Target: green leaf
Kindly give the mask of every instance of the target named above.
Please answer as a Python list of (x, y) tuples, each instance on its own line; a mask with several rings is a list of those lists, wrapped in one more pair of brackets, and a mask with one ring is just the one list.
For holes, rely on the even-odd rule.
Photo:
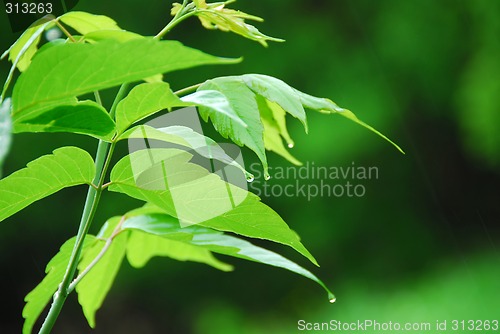
[(162, 110), (171, 110), (176, 107), (199, 106), (211, 107), (215, 111), (232, 118), (243, 126), (246, 126), (233, 111), (224, 95), (217, 91), (202, 91), (180, 98), (171, 91), (169, 83), (162, 82), (146, 83), (138, 85), (132, 89), (128, 95), (117, 105), (116, 118), (118, 131), (119, 135), (131, 125)]
[(2, 176), (2, 166), (5, 159), (10, 149), (12, 133), (12, 122), (10, 114), (11, 99), (9, 98), (3, 101), (0, 107), (0, 180)]
[(283, 81), (266, 75), (252, 74), (241, 75), (241, 80), (256, 94), (263, 97), (267, 100), (278, 104), (281, 108), (300, 121), (304, 126), (306, 133), (308, 132), (306, 114), (300, 98), (295, 94), (295, 90)]
[(106, 16), (102, 15), (96, 15), (85, 12), (71, 11), (59, 17), (59, 20), (65, 24), (71, 27), (83, 35), (93, 32), (97, 31), (106, 30), (121, 30), (114, 20)]
[(128, 127), (137, 122), (162, 110), (171, 110), (171, 108), (186, 105), (171, 91), (169, 83), (159, 82), (157, 83), (145, 83), (135, 86), (123, 100), (117, 105), (116, 116), (117, 132), (120, 134), (124, 132)]
[[(269, 265), (289, 270), (310, 279), (314, 281), (324, 288), (327, 292), (330, 300), (334, 298), (333, 294), (327, 288), (322, 281), (318, 279), (315, 275), (291, 261), (275, 253), (256, 246), (246, 241), (209, 229), (198, 226), (192, 226), (185, 228), (181, 228), (177, 219), (167, 215), (144, 215), (131, 217), (125, 220), (122, 227), (125, 229), (139, 230), (149, 234), (153, 234), (168, 239), (172, 239), (179, 243), (183, 243), (213, 252)], [(147, 242), (137, 243), (137, 247), (148, 244)], [(186, 235), (181, 241), (177, 241), (182, 234)]]
[(13, 63), (3, 87), (0, 100), (2, 101), (11, 82), (16, 66), (21, 72), (26, 70), (30, 64), (32, 58), (37, 51), (39, 41), (40, 43), (41, 36), (48, 26), (52, 24), (53, 20), (53, 16), (46, 16), (34, 22), (21, 36), (2, 56), (2, 60), (5, 56), (9, 55), (9, 60)]
[(234, 111), (230, 104), (225, 95), (215, 90), (201, 90), (186, 96), (185, 96), (180, 99), (189, 106), (197, 106), (209, 108), (215, 112), (228, 117), (232, 119), (232, 120), (245, 128), (248, 127), (241, 118)]
[(225, 8), (225, 3), (218, 2), (207, 5), (204, 1), (196, 3), (197, 8), (194, 12), (195, 14), (200, 20), (203, 26), (208, 29), (216, 29), (227, 32), (229, 31), (240, 35), (251, 40), (257, 41), (262, 45), (266, 47), (268, 46), (267, 41), (283, 42), (284, 40), (267, 36), (262, 33), (255, 27), (245, 22), (246, 19), (261, 22), (264, 20), (259, 17), (247, 14), (243, 12)]
[(232, 118), (227, 117), (223, 114), (216, 112), (213, 108), (207, 107), (199, 107), (200, 116), (206, 121), (210, 118), (215, 128), (223, 137), (228, 138), (228, 137), (240, 146), (246, 146), (256, 153), (263, 165), (265, 175), (268, 176), (268, 167), (264, 144), (263, 133), (264, 129), (261, 122), (257, 103), (254, 93), (239, 80), (235, 81), (233, 77), (210, 79), (200, 86), (199, 91), (208, 90), (215, 90), (220, 92), (225, 96), (234, 112), (247, 126), (243, 126)]
[(345, 109), (341, 112), (336, 113), (362, 126), (378, 135), (390, 143), (399, 151), (404, 154), (406, 153), (395, 143), (387, 137), (377, 130), (371, 126), (358, 119), (355, 114), (350, 111), (350, 110)]
[(152, 258), (158, 256), (171, 258), (178, 261), (191, 261), (200, 263), (204, 263), (222, 271), (232, 271), (232, 266), (222, 262), (215, 258), (209, 250), (191, 245), (188, 243), (164, 238), (139, 231), (132, 231), (127, 246), (127, 258), (130, 264), (136, 268), (142, 268)]
[(284, 146), (282, 138), (286, 140), (289, 148), (293, 147), (294, 143), (287, 131), (285, 117), (285, 111), (277, 104), (273, 102), (267, 101), (261, 97), (257, 97), (261, 116), (261, 120), (264, 127), (264, 142), (266, 150), (275, 152), (295, 165), (302, 165), (302, 163), (290, 154), (288, 150)]
[(105, 247), (107, 247), (104, 254), (80, 282), (76, 286), (76, 290), (78, 294), (78, 300), (83, 310), (83, 312), (91, 328), (95, 328), (95, 313), (101, 307), (104, 300), (111, 287), (116, 276), (121, 266), (127, 245), (128, 233), (122, 233), (116, 237), (107, 241), (99, 240), (84, 255), (78, 267), (80, 273), (86, 269)]
[[(60, 250), (47, 265), (45, 271), (47, 274), (40, 284), (25, 297), (26, 304), (21, 315), (26, 319), (23, 326), (23, 334), (30, 334), (36, 321), (56, 291), (64, 276), (76, 238), (74, 237), (65, 242), (61, 247)], [(96, 240), (92, 235), (87, 235), (84, 242), (82, 250), (83, 255)]]
[[(223, 182), (217, 174), (210, 172), (199, 165), (189, 162), (193, 155), (183, 150), (173, 149), (148, 149), (134, 152), (118, 162), (111, 172), (111, 183), (109, 190), (123, 192), (133, 197), (147, 200), (163, 207), (168, 213), (177, 217), (185, 224), (196, 224), (230, 210), (242, 202), (249, 193), (233, 184)], [(238, 180), (246, 184), (246, 181), (242, 174)]]
[(92, 101), (88, 101), (76, 102), (74, 101), (70, 104), (56, 104), (52, 106), (45, 112), (40, 113), (40, 110), (34, 110), (29, 114), (14, 115), (14, 133), (29, 132), (69, 132), (89, 135), (109, 142), (115, 133), (115, 125), (108, 113), (102, 106)]
[(166, 213), (177, 218), (188, 224), (198, 223), (199, 225), (222, 231), (231, 232), (250, 237), (265, 239), (290, 246), (316, 264), (317, 262), (302, 244), (296, 233), (292, 231), (276, 212), (261, 202), (257, 196), (233, 185), (223, 181), (214, 174), (210, 174), (200, 166), (187, 162), (192, 156), (186, 152), (172, 149), (149, 149), (135, 152), (123, 158), (116, 164), (111, 173), (111, 184), (108, 190), (124, 193), (132, 197), (154, 204)]
[(194, 49), (186, 47), (175, 41), (159, 41), (148, 38), (142, 38), (121, 43), (111, 40), (93, 44), (66, 44), (54, 46), (42, 53), (34, 59), (30, 67), (18, 79), (13, 92), (13, 114), (24, 113), (40, 104), (75, 96), (116, 86), (122, 83), (137, 81), (158, 74), (209, 64), (228, 64), (238, 62), (238, 59), (227, 59), (215, 57)]
[(85, 151), (79, 148), (73, 147), (63, 147), (54, 151), (52, 155), (47, 155), (39, 158), (29, 163), (26, 168), (20, 170), (0, 180), (0, 222), (34, 202), (50, 195), (64, 188), (82, 184), (91, 184), (95, 174), (95, 169), (93, 161), (89, 154)]
[(144, 38), (144, 36), (138, 34), (133, 32), (122, 30), (98, 30), (85, 34), (84, 37), (85, 40), (91, 42), (100, 42), (106, 40), (114, 40), (120, 42), (125, 42), (130, 40)]
[[(202, 91), (207, 89), (219, 91), (227, 97), (231, 106), (239, 116), (251, 114), (253, 122), (247, 131), (258, 137), (258, 141), (252, 141), (253, 136), (244, 136), (245, 132), (240, 128), (223, 117), (213, 117), (209, 108), (200, 108), (200, 113), (205, 120), (210, 117), (217, 131), (226, 137), (228, 136), (238, 144), (245, 145), (255, 151), (263, 163), (265, 172), (267, 165), (264, 148), (276, 152), (290, 161), (297, 164), (299, 162), (286, 150), (281, 141), (280, 136), (286, 140), (288, 145), (293, 147), (293, 143), (287, 131), (283, 110), (301, 121), (307, 133), (307, 123), (304, 108), (313, 109), (325, 113), (337, 113), (374, 132), (389, 142), (402, 152), (397, 145), (372, 127), (361, 121), (351, 112), (345, 109), (341, 108), (329, 99), (319, 98), (300, 92), (278, 79), (263, 75), (253, 74), (223, 77), (210, 80), (200, 86), (197, 90)], [(261, 119), (257, 119), (257, 106), (260, 111)], [(248, 94), (247, 89), (251, 90), (252, 94)], [(243, 98), (239, 99), (240, 94)], [(262, 143), (260, 140), (263, 135)]]
[(344, 117), (360, 125), (373, 132), (387, 141), (393, 145), (397, 149), (404, 154), (404, 151), (396, 144), (387, 137), (369, 125), (358, 119), (355, 114), (348, 110), (340, 107), (332, 101), (328, 99), (315, 97), (296, 90), (295, 91), (300, 98), (304, 107), (328, 114), (336, 114)]
[(195, 131), (188, 127), (182, 126), (172, 126), (156, 129), (146, 125), (141, 125), (133, 128), (124, 133), (119, 139), (147, 139), (147, 141), (156, 140), (164, 141), (185, 147), (195, 151), (202, 156), (208, 159), (215, 159), (229, 165), (236, 167), (242, 171), (247, 179), (253, 178), (253, 175), (247, 172), (243, 167), (227, 154), (225, 152), (214, 140)]

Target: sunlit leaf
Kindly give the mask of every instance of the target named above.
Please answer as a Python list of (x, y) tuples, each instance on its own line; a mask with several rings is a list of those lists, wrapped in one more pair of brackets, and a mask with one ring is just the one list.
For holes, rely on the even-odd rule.
[(307, 134), (307, 125), (306, 114), (299, 97), (295, 94), (295, 90), (283, 81), (267, 75), (251, 74), (241, 75), (241, 80), (256, 94), (268, 100), (277, 104), (285, 111), (299, 120), (304, 126)]
[(31, 63), (31, 59), (37, 51), (40, 40), (43, 33), (52, 23), (54, 18), (49, 15), (38, 20), (33, 23), (10, 48), (2, 55), (2, 59), (9, 54), (9, 60), (13, 63), (3, 87), (0, 100), (3, 99), (12, 79), (15, 69), (17, 68), (21, 71), (25, 71)]
[(92, 31), (84, 35), (84, 40), (91, 42), (100, 42), (106, 40), (114, 40), (120, 42), (125, 42), (130, 40), (144, 38), (144, 36), (133, 32), (122, 30), (100, 30), (96, 31)]
[(22, 74), (17, 81), (13, 93), (13, 114), (24, 113), (40, 104), (44, 104), (50, 101), (58, 100), (116, 86), (122, 83), (137, 81), (157, 74), (209, 64), (225, 64), (234, 63), (239, 60), (219, 58), (209, 55), (197, 50), (186, 47), (175, 41), (159, 41), (148, 38), (130, 40), (122, 43), (111, 40), (93, 44), (65, 44), (55, 46), (47, 50), (34, 59), (29, 69)]
[(162, 110), (170, 110), (176, 107), (201, 106), (209, 107), (216, 112), (229, 117), (243, 126), (246, 126), (234, 112), (230, 106), (225, 96), (217, 91), (206, 90), (194, 93), (180, 98), (173, 93), (168, 83), (162, 82), (155, 83), (146, 83), (135, 86), (130, 92), (118, 105), (116, 113), (116, 120), (119, 135), (131, 125)]
[(95, 172), (93, 160), (87, 152), (79, 148), (73, 147), (65, 147), (55, 150), (52, 154), (41, 157), (29, 163), (26, 168), (19, 170), (0, 180), (0, 222), (34, 202), (50, 195), (64, 188), (82, 184), (90, 184), (94, 178)]
[(229, 118), (209, 107), (199, 107), (200, 116), (206, 121), (210, 118), (215, 128), (223, 137), (232, 139), (237, 145), (246, 146), (256, 153), (264, 167), (265, 174), (268, 174), (267, 170), (268, 166), (265, 151), (263, 135), (264, 130), (261, 121), (255, 94), (239, 80), (234, 80), (232, 76), (225, 78), (218, 78), (206, 81), (203, 85), (200, 86), (199, 91), (208, 90), (215, 90), (221, 92), (226, 98), (235, 114), (248, 126), (242, 126), (240, 122), (236, 122), (233, 118)]
[(119, 134), (123, 133), (129, 126), (137, 122), (162, 110), (169, 110), (174, 107), (183, 105), (182, 101), (172, 92), (168, 83), (162, 82), (157, 83), (145, 83), (135, 86), (123, 100), (118, 104), (116, 112), (116, 118), (117, 130)]
[[(119, 161), (112, 170), (110, 190), (124, 193), (130, 196), (153, 204), (160, 208), (166, 213), (183, 221), (193, 221), (202, 226), (255, 238), (265, 239), (290, 246), (316, 264), (318, 263), (301, 243), (296, 233), (292, 231), (277, 213), (261, 202), (256, 195), (224, 182), (214, 174), (210, 174), (200, 166), (187, 162), (191, 157), (188, 153), (170, 149), (151, 149), (135, 152)], [(228, 199), (237, 205), (232, 209), (224, 204)]]
[(229, 117), (232, 121), (237, 123), (246, 129), (247, 125), (246, 124), (237, 113), (236, 114), (225, 95), (220, 92), (216, 90), (201, 90), (186, 96), (185, 96), (180, 99), (188, 105), (209, 108), (213, 111), (225, 116)]
[(182, 146), (194, 151), (207, 159), (215, 159), (229, 165), (231, 165), (241, 170), (246, 176), (250, 177), (250, 174), (237, 162), (226, 153), (219, 145), (219, 144), (210, 138), (200, 134), (188, 127), (182, 126), (172, 126), (156, 129), (146, 125), (142, 125), (133, 128), (124, 133), (119, 139), (137, 139), (158, 140)]
[(83, 35), (93, 32), (97, 31), (106, 30), (121, 30), (114, 20), (106, 16), (102, 15), (96, 15), (85, 12), (75, 11), (71, 11), (59, 17), (59, 20), (65, 24), (71, 27)]
[(199, 18), (203, 26), (208, 29), (216, 29), (227, 32), (233, 32), (251, 40), (254, 40), (267, 47), (267, 41), (282, 42), (285, 40), (268, 36), (263, 34), (255, 27), (245, 22), (245, 20), (253, 20), (259, 22), (263, 22), (262, 18), (239, 11), (226, 8), (225, 5), (230, 2), (225, 3), (221, 2), (206, 4), (205, 1), (198, 1), (196, 4), (196, 10), (194, 10), (195, 15)]

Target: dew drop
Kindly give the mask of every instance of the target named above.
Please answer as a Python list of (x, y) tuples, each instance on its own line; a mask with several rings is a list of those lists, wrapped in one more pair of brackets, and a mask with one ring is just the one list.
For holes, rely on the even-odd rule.
[(288, 143), (288, 148), (292, 149), (294, 147), (294, 143), (293, 142), (289, 142), (291, 143)]
[(266, 181), (270, 180), (271, 178), (272, 177), (268, 174), (265, 174), (265, 177), (264, 177)]
[(245, 175), (246, 173), (246, 179), (248, 183), (249, 181), (249, 183), (254, 181), (255, 178), (253, 174), (246, 172)]
[(330, 299), (329, 298), (329, 302), (333, 304), (334, 303), (336, 302), (336, 298), (334, 297)]

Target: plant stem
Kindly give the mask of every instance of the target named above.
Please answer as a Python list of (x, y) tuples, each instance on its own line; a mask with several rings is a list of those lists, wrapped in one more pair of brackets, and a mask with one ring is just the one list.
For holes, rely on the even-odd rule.
[(121, 220), (117, 226), (116, 226), (111, 235), (106, 241), (105, 245), (99, 253), (93, 260), (78, 276), (70, 285), (67, 291), (69, 295), (74, 289), (75, 289), (77, 285), (90, 271), (102, 258), (106, 253), (110, 247), (114, 239), (121, 231), (121, 227), (123, 223), (127, 216), (122, 216)]
[(183, 95), (191, 92), (195, 90), (203, 84), (201, 83), (194, 85), (187, 87), (186, 87), (175, 92), (173, 93), (179, 96), (183, 96)]
[[(92, 183), (89, 187), (74, 247), (62, 281), (54, 295), (52, 304), (39, 332), (39, 334), (49, 334), (54, 326), (56, 321), (69, 294), (76, 287), (77, 281), (72, 286), (71, 282), (75, 275), (86, 235), (89, 229), (98, 206), (102, 191), (105, 177), (110, 164), (116, 141), (109, 143), (100, 140), (98, 147), (95, 160), (96, 174)], [(196, 13), (192, 10), (192, 4), (188, 5), (188, 1), (184, 0), (181, 9), (174, 17), (154, 38), (160, 39), (175, 26)], [(115, 118), (116, 109), (118, 104), (124, 97), (129, 85), (126, 83), (121, 85), (109, 113), (111, 118)], [(73, 37), (57, 20), (56, 22), (59, 28), (73, 41), (75, 41)], [(96, 91), (96, 100), (101, 103), (99, 94)], [(95, 263), (101, 258), (98, 256)], [(103, 251), (101, 257), (105, 254)], [(105, 249), (109, 248), (109, 244)]]
[[(75, 275), (80, 257), (85, 238), (88, 232), (97, 208), (103, 188), (102, 187), (111, 159), (116, 143), (111, 144), (100, 140), (98, 147), (95, 160), (96, 172), (92, 185), (89, 187), (74, 247), (63, 279), (54, 295), (53, 302), (41, 328), (38, 334), (49, 334), (51, 331), (61, 311), (65, 301), (70, 291), (68, 289)], [(118, 92), (111, 108), (110, 115), (114, 115), (117, 105), (125, 95), (128, 85), (123, 83)]]
[(74, 38), (65, 28), (59, 21), (60, 20), (55, 20), (55, 22), (58, 28), (74, 43), (77, 41)]
[[(46, 334), (50, 333), (60, 313), (68, 294), (68, 287), (75, 274), (84, 240), (90, 226), (98, 204), (102, 190), (90, 186), (87, 195), (84, 208), (79, 227), (74, 247), (64, 276), (54, 297), (53, 302), (41, 328), (38, 334)], [(109, 150), (109, 144), (100, 140), (98, 147), (96, 158), (96, 175), (94, 179), (94, 183), (98, 183), (103, 173), (103, 169), (105, 162), (105, 158)]]
[(190, 11), (193, 7), (192, 8), (192, 4), (187, 5), (188, 1), (186, 0), (185, 0), (181, 6), (180, 10), (177, 13), (171, 21), (153, 38), (158, 39), (160, 39), (177, 25), (186, 19), (196, 14), (196, 12), (194, 11)]

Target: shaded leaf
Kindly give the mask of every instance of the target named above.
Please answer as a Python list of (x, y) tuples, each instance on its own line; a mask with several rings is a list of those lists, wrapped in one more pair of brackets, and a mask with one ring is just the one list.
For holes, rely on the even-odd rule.
[(209, 229), (198, 226), (192, 226), (185, 228), (181, 228), (176, 218), (166, 215), (143, 215), (129, 218), (125, 220), (122, 227), (126, 229), (140, 230), (150, 234), (154, 234), (167, 239), (177, 240), (180, 234), (186, 235), (185, 239), (175, 242), (183, 243), (203, 248), (212, 252), (226, 255), (252, 261), (286, 269), (308, 278), (314, 281), (324, 288), (327, 292), (330, 300), (334, 298), (333, 294), (327, 288), (322, 281), (318, 279), (315, 275), (291, 261), (275, 253), (254, 245), (246, 241)]
[(115, 123), (110, 117), (107, 111), (100, 105), (92, 101), (73, 102), (70, 104), (56, 104), (46, 109), (48, 111), (40, 113), (40, 110), (29, 114), (15, 115), (14, 120), (14, 133), (27, 132), (69, 132), (89, 135), (109, 142), (115, 133)]
[[(78, 300), (83, 310), (83, 312), (91, 328), (95, 328), (95, 313), (101, 307), (104, 300), (111, 287), (116, 276), (121, 266), (127, 245), (128, 233), (124, 233), (112, 239), (105, 253), (80, 282), (76, 286), (76, 290), (78, 294)], [(98, 240), (82, 257), (81, 261), (78, 268), (81, 273), (96, 258), (106, 245), (106, 241)]]
[[(50, 260), (45, 269), (46, 275), (40, 284), (25, 297), (26, 304), (23, 310), (22, 315), (25, 320), (23, 327), (23, 334), (30, 334), (36, 321), (56, 291), (64, 276), (76, 238), (71, 238), (62, 245), (59, 252)], [(97, 240), (92, 235), (87, 235), (83, 244), (82, 254), (85, 254), (88, 249)]]
[(215, 258), (209, 250), (203, 248), (197, 247), (185, 242), (174, 240), (164, 238), (139, 231), (131, 231), (127, 247), (127, 258), (130, 264), (136, 268), (142, 268), (152, 258), (158, 256), (171, 258), (180, 261), (191, 261), (200, 263), (204, 263), (222, 271), (232, 271), (232, 266), (224, 263)]
[(135, 81), (158, 74), (208, 64), (225, 64), (234, 63), (239, 60), (219, 58), (209, 55), (197, 50), (186, 47), (175, 41), (159, 41), (148, 38), (142, 38), (121, 43), (111, 40), (93, 44), (66, 44), (54, 46), (42, 53), (34, 59), (30, 67), (18, 79), (13, 92), (13, 114), (29, 113), (29, 109), (48, 102), (79, 95), (116, 86), (122, 83)]
[(19, 170), (0, 180), (0, 222), (34, 202), (50, 195), (66, 187), (91, 183), (95, 174), (95, 169), (93, 161), (89, 154), (85, 151), (79, 148), (73, 147), (65, 147), (55, 150), (52, 154), (41, 157), (29, 163), (26, 168)]

